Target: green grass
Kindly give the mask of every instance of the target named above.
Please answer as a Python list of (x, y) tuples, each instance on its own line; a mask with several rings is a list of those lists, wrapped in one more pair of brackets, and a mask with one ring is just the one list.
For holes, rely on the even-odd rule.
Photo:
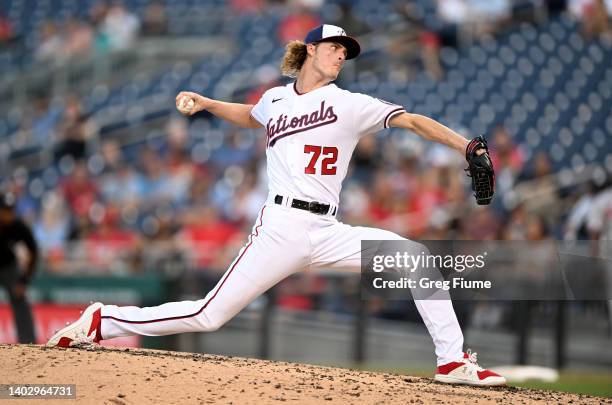
[[(559, 380), (553, 383), (542, 382), (538, 381), (529, 381), (522, 383), (512, 383), (508, 385), (519, 387), (566, 392), (591, 395), (605, 397), (612, 397), (612, 372), (582, 372), (572, 371), (570, 372), (561, 372)], [(434, 372), (433, 368), (429, 370), (419, 369), (395, 368), (381, 367), (374, 365), (368, 365), (365, 369), (372, 371), (385, 372), (431, 378)]]
[(612, 374), (606, 373), (591, 373), (563, 372), (557, 382), (552, 383), (548, 383), (536, 381), (528, 381), (524, 383), (514, 383), (510, 385), (519, 387), (550, 390), (592, 395), (607, 397), (612, 397)]

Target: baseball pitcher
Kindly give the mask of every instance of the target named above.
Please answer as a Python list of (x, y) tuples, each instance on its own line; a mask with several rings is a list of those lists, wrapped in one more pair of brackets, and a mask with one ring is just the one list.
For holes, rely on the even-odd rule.
[[(319, 267), (360, 269), (362, 240), (404, 240), (401, 236), (383, 229), (350, 226), (337, 221), (340, 190), (353, 152), (360, 138), (390, 127), (406, 128), (427, 140), (441, 143), (466, 156), (478, 204), (488, 204), (493, 196), (494, 176), (485, 140), (479, 137), (470, 142), (448, 128), (429, 118), (406, 112), (404, 108), (369, 96), (340, 89), (334, 83), (345, 62), (360, 55), (360, 45), (341, 28), (331, 25), (322, 25), (309, 32), (304, 41), (292, 41), (287, 45), (281, 68), (284, 75), (295, 78), (292, 83), (268, 90), (255, 105), (222, 102), (191, 92), (180, 92), (176, 98), (177, 109), (187, 116), (205, 110), (242, 128), (265, 128), (269, 195), (257, 218), (247, 242), (212, 291), (202, 300), (165, 303), (154, 307), (117, 306), (98, 303), (90, 305), (77, 321), (56, 333), (47, 345), (66, 347), (93, 343), (122, 336), (136, 335), (157, 336), (189, 332), (215, 331), (268, 289), (295, 272)], [(478, 366), (475, 353), (463, 352), (463, 336), (450, 299), (440, 300), (414, 300), (419, 312), (434, 342), (437, 359), (436, 381), (485, 386), (505, 384), (505, 378)]]

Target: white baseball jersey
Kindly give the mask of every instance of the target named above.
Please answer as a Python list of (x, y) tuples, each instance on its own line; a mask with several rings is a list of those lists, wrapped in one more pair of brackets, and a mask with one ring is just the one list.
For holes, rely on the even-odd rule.
[(382, 101), (364, 94), (354, 93), (339, 88), (333, 83), (304, 94), (299, 94), (294, 83), (273, 88), (265, 92), (250, 114), (265, 127), (267, 136), (267, 166), (270, 194), (288, 195), (309, 201), (316, 201), (338, 205), (342, 182), (346, 175), (351, 157), (357, 143), (362, 136), (374, 133), (388, 127), (389, 119), (395, 115), (406, 111), (403, 107)]
[[(404, 108), (364, 95), (342, 90), (331, 84), (302, 95), (290, 84), (267, 91), (252, 110), (252, 116), (267, 129), (267, 156), (270, 196), (262, 208), (247, 242), (213, 290), (200, 300), (172, 302), (152, 307), (104, 305), (101, 309), (100, 335), (105, 339), (134, 335), (158, 336), (186, 332), (214, 331), (234, 316), (257, 297), (280, 281), (299, 271), (321, 267), (360, 271), (363, 240), (404, 240), (401, 236), (382, 229), (346, 225), (337, 220), (334, 215), (320, 215), (279, 203), (272, 197), (276, 195), (337, 205), (342, 182), (346, 174), (352, 153), (360, 137), (380, 130), (388, 126), (389, 119), (396, 114), (403, 112)], [(435, 345), (438, 366), (462, 358), (463, 336), (449, 298), (438, 300), (414, 300)], [(423, 251), (417, 244), (416, 250)]]

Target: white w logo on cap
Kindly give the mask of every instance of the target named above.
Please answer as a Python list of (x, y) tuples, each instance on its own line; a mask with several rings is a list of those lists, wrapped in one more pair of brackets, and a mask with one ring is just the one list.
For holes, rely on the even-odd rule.
[(325, 38), (332, 36), (347, 36), (345, 30), (340, 27), (328, 24), (323, 25), (322, 37)]

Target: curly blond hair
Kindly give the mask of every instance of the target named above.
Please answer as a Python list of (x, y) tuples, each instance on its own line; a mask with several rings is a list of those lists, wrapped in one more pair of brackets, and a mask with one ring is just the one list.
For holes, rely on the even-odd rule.
[(281, 65), (281, 71), (282, 75), (293, 78), (297, 77), (307, 56), (307, 46), (303, 41), (293, 40), (286, 45), (286, 50)]

